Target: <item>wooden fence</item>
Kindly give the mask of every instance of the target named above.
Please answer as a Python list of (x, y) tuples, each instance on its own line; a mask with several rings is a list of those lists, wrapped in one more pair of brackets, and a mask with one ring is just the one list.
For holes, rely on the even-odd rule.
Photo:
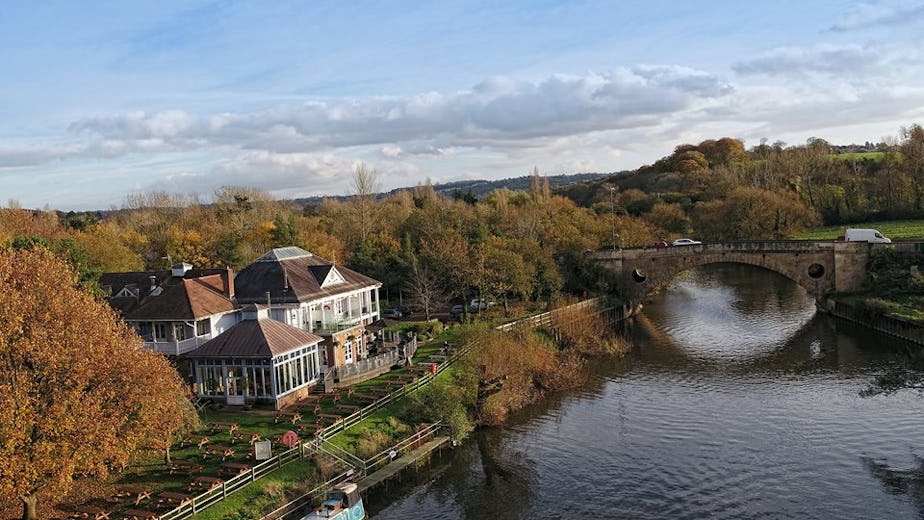
[[(382, 408), (419, 390), (431, 382), (454, 363), (466, 355), (476, 346), (476, 342), (471, 342), (452, 351), (446, 358), (436, 366), (436, 370), (425, 375), (348, 416), (341, 421), (322, 430), (314, 440), (305, 442), (257, 465), (251, 469), (235, 477), (222, 482), (221, 485), (192, 498), (189, 502), (159, 516), (159, 520), (178, 520), (190, 518), (198, 512), (222, 500), (234, 492), (291, 462), (305, 458), (321, 452), (338, 459), (355, 468), (360, 468), (364, 471), (381, 463), (382, 453), (366, 461), (349, 454), (354, 460), (344, 456), (330, 447), (334, 445), (326, 440), (362, 421)], [(531, 327), (550, 326), (552, 322), (552, 312), (548, 312), (499, 326), (497, 330), (506, 331), (525, 326)], [(569, 307), (578, 308), (599, 304), (600, 298), (581, 301)], [(430, 428), (438, 427), (432, 424)]]

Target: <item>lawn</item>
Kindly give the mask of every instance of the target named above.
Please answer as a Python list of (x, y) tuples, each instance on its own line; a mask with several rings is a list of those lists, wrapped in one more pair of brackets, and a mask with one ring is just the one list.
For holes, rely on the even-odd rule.
[(796, 234), (791, 238), (799, 240), (833, 240), (843, 237), (847, 228), (871, 228), (879, 230), (884, 236), (894, 239), (924, 239), (924, 220), (895, 220), (893, 221), (885, 221), (822, 227)]
[(882, 152), (858, 152), (854, 153), (835, 154), (831, 156), (834, 160), (853, 161), (871, 160), (877, 162), (882, 160), (884, 153)]

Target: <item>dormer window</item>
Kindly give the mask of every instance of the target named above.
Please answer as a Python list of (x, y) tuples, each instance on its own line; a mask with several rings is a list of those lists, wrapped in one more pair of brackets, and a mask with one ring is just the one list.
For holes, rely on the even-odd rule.
[(322, 288), (341, 283), (345, 282), (345, 280), (335, 267), (331, 266), (330, 270), (321, 285)]

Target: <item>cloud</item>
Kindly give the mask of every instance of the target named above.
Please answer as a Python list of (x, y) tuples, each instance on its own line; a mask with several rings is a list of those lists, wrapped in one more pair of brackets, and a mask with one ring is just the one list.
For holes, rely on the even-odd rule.
[(875, 27), (909, 23), (924, 17), (924, 2), (916, 1), (904, 1), (900, 2), (863, 3), (855, 6), (846, 11), (829, 29), (836, 32), (844, 32)]
[[(430, 92), (404, 97), (373, 97), (354, 99), (313, 100), (300, 104), (285, 104), (250, 112), (199, 115), (176, 109), (151, 113), (141, 112), (88, 116), (69, 124), (69, 130), (80, 140), (66, 156), (107, 156), (158, 151), (185, 151), (217, 148), (271, 152), (280, 154), (315, 153), (352, 147), (379, 146), (383, 155), (391, 158), (407, 155), (442, 155), (460, 147), (488, 148), (500, 145), (533, 146), (545, 139), (573, 134), (657, 124), (678, 111), (691, 110), (733, 92), (731, 86), (713, 74), (677, 66), (641, 66), (579, 76), (553, 75), (535, 83), (502, 76), (486, 80), (465, 91), (449, 94)], [(27, 154), (14, 150), (0, 151), (0, 162), (37, 163), (57, 155), (39, 149)]]
[(839, 79), (859, 79), (869, 81), (876, 81), (905, 73), (921, 64), (921, 53), (916, 50), (870, 45), (821, 45), (809, 48), (791, 47), (783, 47), (774, 49), (760, 56), (733, 64), (732, 69), (741, 76), (764, 75), (768, 76), (801, 77), (816, 75)]

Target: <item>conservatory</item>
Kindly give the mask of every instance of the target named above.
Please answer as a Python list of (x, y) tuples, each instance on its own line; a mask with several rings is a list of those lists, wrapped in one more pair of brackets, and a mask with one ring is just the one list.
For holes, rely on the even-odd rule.
[(256, 319), (246, 319), (201, 346), (188, 355), (194, 368), (196, 392), (199, 397), (230, 405), (240, 405), (258, 402), (272, 404), (278, 409), (301, 398), (319, 379), (319, 365), (318, 346), (323, 338), (269, 318), (261, 316)]

